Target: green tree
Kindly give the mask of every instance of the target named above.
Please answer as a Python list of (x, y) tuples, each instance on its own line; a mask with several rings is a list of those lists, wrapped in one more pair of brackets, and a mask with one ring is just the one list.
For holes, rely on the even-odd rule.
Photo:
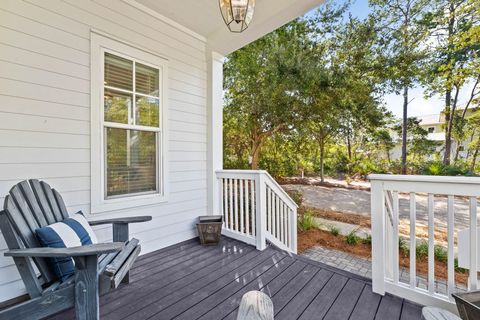
[[(480, 75), (479, 52), (480, 48), (479, 37), (480, 2), (476, 0), (436, 0), (436, 8), (425, 20), (425, 24), (431, 28), (431, 40), (433, 44), (429, 63), (430, 69), (425, 80), (430, 95), (442, 95), (446, 98), (444, 111), (446, 120), (445, 137), (445, 151), (443, 161), (445, 165), (450, 165), (452, 150), (452, 141), (454, 133), (456, 120), (464, 121), (466, 110), (459, 119), (456, 115), (460, 92), (465, 85), (472, 81), (476, 81), (474, 91)], [(471, 101), (473, 99), (476, 94), (472, 92)]]
[(249, 138), (251, 163), (251, 169), (258, 169), (261, 151), (267, 139), (277, 133), (288, 131), (297, 117), (298, 109), (297, 100), (294, 96), (297, 80), (301, 75), (298, 70), (302, 62), (301, 56), (304, 43), (307, 39), (307, 27), (304, 21), (297, 20), (229, 55), (224, 67), (226, 98), (226, 114), (242, 121)]
[(431, 2), (430, 0), (370, 0), (369, 2), (373, 9), (372, 16), (378, 20), (377, 29), (379, 33), (379, 40), (384, 56), (381, 60), (385, 62), (385, 68), (383, 74), (387, 80), (387, 84), (391, 91), (403, 95), (402, 148), (401, 164), (402, 166), (402, 173), (405, 174), (407, 167), (407, 138), (408, 118), (409, 90), (415, 87), (421, 75), (422, 65), (426, 57), (425, 42), (427, 35), (427, 29), (423, 24), (419, 23), (427, 12), (427, 8)]

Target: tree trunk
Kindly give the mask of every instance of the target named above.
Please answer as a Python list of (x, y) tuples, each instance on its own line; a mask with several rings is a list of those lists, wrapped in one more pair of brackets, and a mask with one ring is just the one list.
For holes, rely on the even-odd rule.
[[(451, 149), (452, 127), (451, 125), (453, 121), (454, 112), (452, 112), (451, 104), (452, 88), (450, 88), (451, 73), (448, 73), (446, 78), (447, 86), (445, 93), (445, 122), (447, 123), (447, 127), (445, 133), (445, 152), (443, 162), (444, 165), (449, 165), (451, 157)], [(450, 43), (454, 33), (455, 17), (455, 7), (453, 3), (450, 3), (449, 10), (448, 37)], [(451, 52), (452, 50), (449, 50), (448, 58), (448, 62), (453, 62), (452, 60), (453, 58)], [(449, 43), (450, 49), (452, 49), (453, 44)]]
[(259, 168), (259, 163), (260, 149), (260, 145), (258, 145), (253, 147), (252, 154), (251, 169), (254, 170), (258, 170)]
[(401, 173), (406, 175), (407, 171), (407, 141), (408, 119), (408, 90), (409, 90), (407, 86), (404, 87), (403, 96), (404, 100), (403, 105), (403, 114), (402, 135), (402, 146), (401, 167)]
[(352, 149), (350, 136), (350, 132), (348, 132), (347, 137), (347, 146), (349, 162), (353, 161), (352, 160)]
[[(446, 115), (447, 128), (446, 133), (446, 145), (444, 163), (446, 165), (450, 165), (451, 161), (452, 141), (452, 137), (453, 125), (455, 120), (455, 116), (456, 108), (458, 100), (458, 97), (460, 89), (459, 87), (456, 87), (455, 95), (453, 101), (453, 105), (450, 101), (448, 107), (448, 112)], [(449, 101), (451, 100), (451, 96), (452, 90), (447, 90), (448, 93), (449, 91)], [(448, 113), (448, 122), (447, 119), (447, 115)]]
[(323, 137), (322, 136), (319, 140), (320, 148), (320, 175), (321, 181), (323, 184), (324, 180), (324, 164), (325, 146), (325, 142)]
[(451, 147), (451, 137), (450, 124), (452, 120), (453, 116), (451, 113), (451, 90), (447, 89), (445, 96), (445, 121), (447, 125), (445, 132), (445, 150), (443, 162), (444, 165), (449, 165), (450, 163)]
[(457, 145), (455, 151), (454, 162), (455, 164), (458, 160), (460, 149), (461, 143), (459, 142), (457, 142)]
[(474, 173), (475, 171), (476, 162), (480, 149), (480, 138), (479, 138), (476, 145), (474, 153), (472, 157), (471, 172)]
[(251, 169), (254, 170), (258, 170), (259, 168), (259, 159), (260, 155), (261, 147), (263, 140), (260, 134), (258, 134), (255, 132), (254, 134), (253, 132), (251, 158), (252, 156), (251, 165)]

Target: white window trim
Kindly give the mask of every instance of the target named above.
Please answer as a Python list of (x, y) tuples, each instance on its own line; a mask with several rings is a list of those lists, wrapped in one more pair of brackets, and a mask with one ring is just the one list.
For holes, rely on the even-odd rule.
[[(118, 210), (147, 205), (152, 205), (167, 201), (169, 192), (168, 174), (168, 144), (167, 112), (168, 108), (168, 60), (149, 51), (128, 44), (111, 36), (92, 31), (91, 36), (91, 150), (91, 214), (97, 213)], [(131, 57), (142, 63), (160, 68), (160, 126), (160, 130), (157, 148), (158, 152), (157, 171), (160, 177), (158, 181), (158, 192), (154, 193), (134, 195), (128, 195), (124, 197), (105, 199), (104, 148), (104, 133), (103, 92), (104, 88), (103, 77), (103, 56), (105, 51), (125, 57)]]

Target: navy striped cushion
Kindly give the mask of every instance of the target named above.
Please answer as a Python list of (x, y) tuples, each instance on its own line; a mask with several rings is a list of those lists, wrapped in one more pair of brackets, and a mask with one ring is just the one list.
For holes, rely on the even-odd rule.
[[(48, 226), (36, 229), (36, 234), (39, 241), (43, 247), (62, 248), (75, 247), (85, 245), (93, 244), (97, 243), (96, 236), (82, 213), (77, 213), (61, 222), (55, 223)], [(64, 257), (62, 258), (55, 258), (49, 259), (51, 267), (54, 272), (62, 282), (70, 276), (74, 274), (74, 260), (70, 257)]]

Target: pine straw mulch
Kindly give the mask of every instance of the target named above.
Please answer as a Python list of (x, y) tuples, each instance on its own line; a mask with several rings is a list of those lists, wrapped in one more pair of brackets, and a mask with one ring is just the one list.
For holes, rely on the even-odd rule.
[(307, 209), (317, 217), (329, 220), (337, 221), (345, 223), (358, 225), (358, 226), (370, 228), (371, 226), (371, 221), (370, 217), (363, 216), (358, 214), (346, 213), (341, 212), (328, 209), (321, 208), (307, 207), (303, 206), (298, 209), (298, 212), (301, 216)]
[[(336, 236), (327, 231), (316, 229), (310, 229), (312, 230), (298, 232), (298, 252), (302, 253), (311, 248), (317, 246), (321, 246), (337, 250), (365, 258), (371, 259), (371, 245), (360, 241), (357, 245), (350, 245), (345, 242), (345, 237), (340, 235)], [(448, 267), (446, 262), (435, 260), (435, 277), (439, 279), (448, 280)], [(417, 274), (425, 276), (428, 274), (428, 260), (426, 256), (422, 258), (417, 258), (416, 265)], [(400, 257), (399, 262), (401, 267), (409, 269), (410, 263), (409, 255), (402, 250), (400, 253)], [(468, 281), (468, 273), (463, 273), (456, 271), (455, 274), (455, 279), (457, 283), (466, 285)]]

